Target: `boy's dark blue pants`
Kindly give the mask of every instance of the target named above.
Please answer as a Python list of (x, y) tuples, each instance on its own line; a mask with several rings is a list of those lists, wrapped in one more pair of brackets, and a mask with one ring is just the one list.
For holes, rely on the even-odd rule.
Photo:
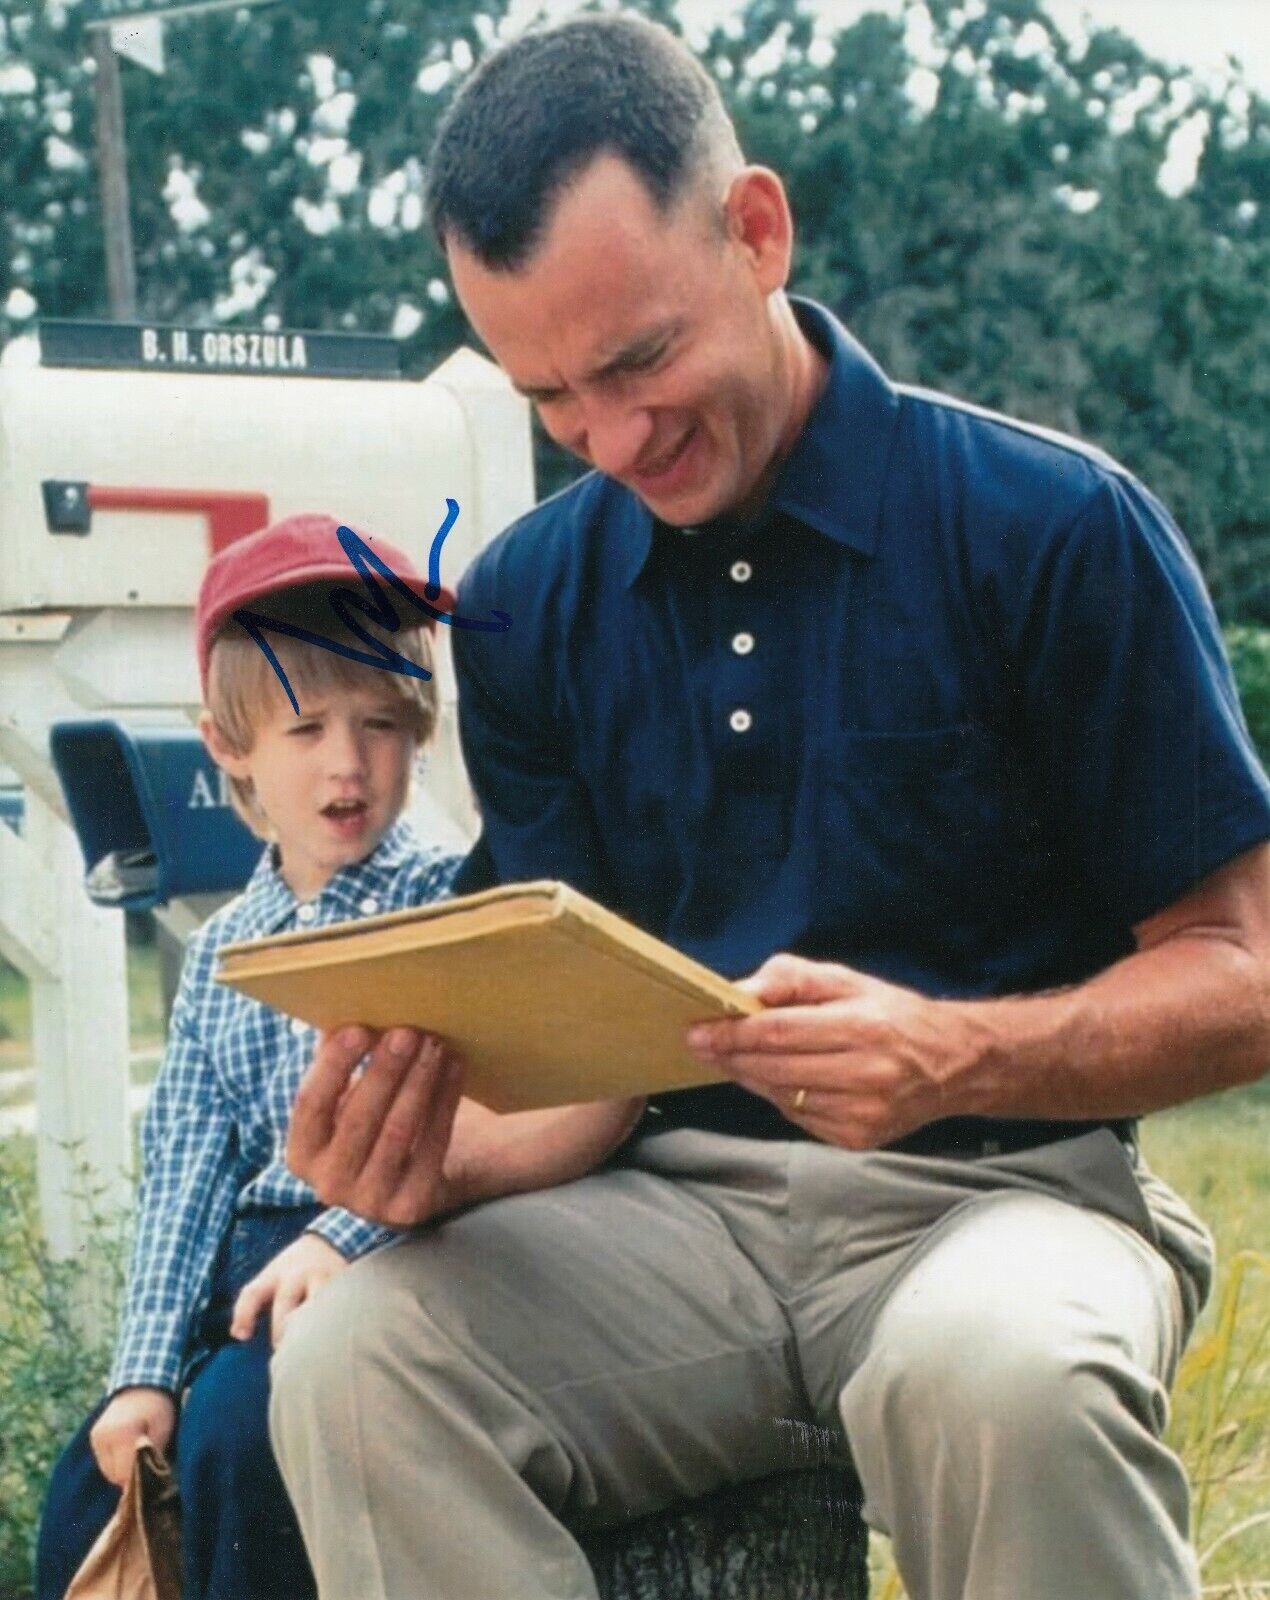
[[(218, 1259), (210, 1303), (199, 1325), (200, 1350), (168, 1454), (180, 1487), (183, 1554), (183, 1600), (314, 1600), (316, 1589), (293, 1512), (275, 1462), (267, 1431), (270, 1343), (268, 1309), (262, 1315), (252, 1339), (246, 1344), (227, 1338), (233, 1303), (241, 1287), (300, 1233), (322, 1209), (316, 1206), (240, 1216)], [(59, 1600), (118, 1504), (120, 1492), (99, 1473), (89, 1442), (89, 1432), (106, 1402), (96, 1408), (61, 1455), (50, 1480), (37, 1541), (34, 1600)]]

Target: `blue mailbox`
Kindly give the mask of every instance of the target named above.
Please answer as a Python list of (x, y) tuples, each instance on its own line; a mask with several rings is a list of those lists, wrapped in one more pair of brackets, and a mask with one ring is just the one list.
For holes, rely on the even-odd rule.
[(263, 847), (230, 808), (227, 781), (211, 761), (196, 731), (186, 725), (129, 727), (108, 718), (55, 722), (50, 731), (51, 753), (86, 862), (86, 889), (96, 903), (131, 910), (147, 909), (179, 896), (236, 890), (245, 884)]

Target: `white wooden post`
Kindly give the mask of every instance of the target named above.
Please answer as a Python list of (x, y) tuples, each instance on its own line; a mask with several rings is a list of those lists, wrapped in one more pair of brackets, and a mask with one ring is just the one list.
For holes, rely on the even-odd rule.
[(39, 795), (27, 789), (22, 843), (38, 867), (40, 898), (20, 913), (43, 927), (56, 955), (52, 969), (30, 971), (35, 1074), (39, 1205), (46, 1242), (56, 1259), (82, 1258), (89, 1239), (90, 1210), (86, 1190), (95, 1195), (93, 1205), (108, 1217), (132, 1205), (132, 1146), (128, 1105), (128, 998), (124, 918), (117, 912), (94, 907), (83, 890), (83, 861), (72, 829)]

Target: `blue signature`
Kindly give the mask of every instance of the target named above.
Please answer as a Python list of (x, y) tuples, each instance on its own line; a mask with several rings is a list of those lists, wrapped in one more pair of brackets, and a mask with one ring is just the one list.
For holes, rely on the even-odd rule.
[(489, 619), (466, 618), (437, 610), (432, 603), (440, 597), (440, 553), (445, 540), (460, 512), (459, 502), (447, 497), (447, 512), (431, 543), (423, 600), (350, 528), (342, 525), (337, 532), (340, 544), (363, 585), (365, 596), (347, 588), (334, 589), (329, 597), (332, 612), (348, 631), (368, 645), (370, 650), (358, 650), (292, 624), (279, 621), (249, 609), (238, 609), (232, 614), (261, 648), (277, 675), (297, 716), (301, 710), (281, 663), (265, 634), (282, 634), (378, 669), (425, 680), (433, 675), (367, 631), (350, 613), (355, 610), (391, 634), (403, 625), (389, 597), (383, 592), (373, 573), (377, 572), (403, 601), (438, 624), (486, 632), (505, 632), (512, 624), (511, 614), (494, 608)]

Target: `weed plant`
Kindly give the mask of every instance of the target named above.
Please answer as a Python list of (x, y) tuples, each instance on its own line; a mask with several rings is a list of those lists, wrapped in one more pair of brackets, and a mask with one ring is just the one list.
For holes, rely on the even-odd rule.
[(81, 1162), (73, 1199), (83, 1210), (92, 1244), (85, 1260), (54, 1261), (42, 1237), (36, 1216), (33, 1139), (19, 1134), (0, 1143), (0, 1600), (26, 1600), (31, 1591), (31, 1566), (35, 1531), (48, 1477), (55, 1459), (103, 1392), (120, 1307), (128, 1244), (128, 1218), (109, 1212)]

